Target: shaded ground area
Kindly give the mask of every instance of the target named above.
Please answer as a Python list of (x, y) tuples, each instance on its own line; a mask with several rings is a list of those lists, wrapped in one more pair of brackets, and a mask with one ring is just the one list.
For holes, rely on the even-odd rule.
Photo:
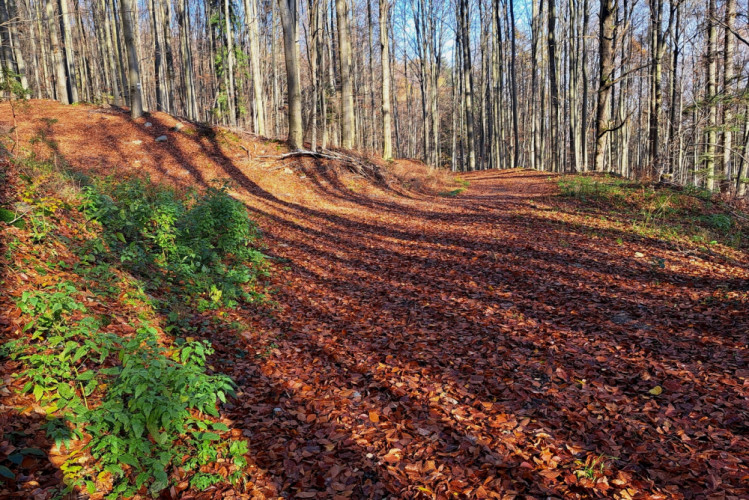
[[(471, 185), (456, 197), (439, 197), (375, 185), (323, 162), (260, 159), (283, 149), (273, 142), (247, 141), (243, 149), (225, 135), (168, 132), (174, 122), (160, 115), (149, 118), (155, 125), (148, 130), (115, 113), (99, 119), (99, 112), (52, 105), (35, 108), (22, 133), (57, 140), (60, 153), (75, 169), (114, 174), (130, 169), (185, 186), (206, 184), (212, 178), (232, 178), (235, 195), (246, 203), (263, 230), (274, 268), (275, 308), (249, 309), (229, 315), (241, 325), (242, 335), (229, 328), (212, 339), (219, 352), (214, 364), (239, 382), (239, 396), (224, 411), (250, 440), (255, 496), (311, 498), (585, 497), (662, 498), (747, 497), (749, 436), (747, 334), (749, 330), (749, 271), (745, 255), (720, 247), (708, 254), (681, 243), (642, 239), (614, 214), (605, 219), (578, 212), (574, 203), (558, 200), (548, 174), (521, 171), (481, 172), (463, 176)], [(64, 127), (43, 120), (77, 112)], [(165, 145), (151, 140), (165, 131), (171, 135)], [(93, 128), (77, 132), (70, 124)]]

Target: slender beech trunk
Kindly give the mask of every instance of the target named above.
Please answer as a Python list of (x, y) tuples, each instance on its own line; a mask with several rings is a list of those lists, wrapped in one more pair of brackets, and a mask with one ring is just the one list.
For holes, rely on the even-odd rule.
[(159, 33), (159, 25), (158, 21), (157, 8), (155, 4), (155, 0), (150, 0), (150, 9), (152, 23), (154, 44), (154, 65), (156, 110), (163, 111), (163, 92), (161, 84), (162, 80), (161, 60), (162, 54)]
[(708, 25), (707, 70), (707, 89), (706, 98), (708, 109), (708, 121), (705, 133), (705, 172), (707, 177), (706, 186), (708, 190), (713, 191), (715, 188), (715, 178), (716, 174), (715, 163), (715, 149), (717, 138), (717, 108), (715, 100), (717, 91), (717, 19), (716, 0), (708, 0), (708, 17), (707, 21)]
[(513, 143), (514, 145), (513, 164), (514, 169), (519, 167), (520, 154), (518, 118), (517, 90), (516, 79), (516, 44), (515, 27), (514, 4), (514, 0), (508, 0), (511, 23), (510, 24), (511, 56), (511, 71), (510, 69), (511, 87), (512, 117), (513, 121)]
[(45, 25), (48, 27), (52, 54), (55, 79), (55, 98), (65, 104), (71, 104), (71, 99), (68, 90), (67, 76), (66, 74), (64, 57), (60, 43), (57, 18), (52, 0), (45, 0)]
[(278, 0), (284, 39), (284, 52), (287, 77), (288, 99), (288, 144), (291, 149), (296, 150), (303, 148), (303, 132), (299, 61), (299, 51), (297, 31), (297, 9), (296, 0)]
[(224, 68), (228, 76), (227, 100), (229, 111), (229, 124), (236, 127), (237, 122), (236, 103), (235, 80), (234, 73), (235, 63), (234, 59), (233, 28), (233, 24), (231, 20), (231, 14), (229, 6), (229, 0), (224, 0), (225, 29), (226, 33), (227, 56), (228, 68)]
[(469, 31), (469, 7), (468, 0), (458, 0), (460, 24), (459, 31), (462, 37), (462, 58), (463, 67), (462, 75), (464, 90), (463, 98), (465, 109), (465, 130), (466, 140), (467, 170), (473, 172), (476, 168), (476, 163), (474, 143), (474, 118), (473, 114), (472, 75), (471, 53)]
[(76, 79), (76, 74), (77, 68), (73, 40), (70, 27), (71, 23), (70, 11), (69, 9), (68, 0), (59, 0), (59, 5), (61, 14), (60, 21), (61, 31), (63, 35), (65, 61), (68, 79), (67, 80), (71, 103), (79, 102), (78, 87), (78, 83)]
[(599, 79), (596, 115), (596, 135), (594, 169), (598, 171), (603, 171), (605, 167), (605, 155), (606, 137), (610, 127), (610, 110), (609, 101), (613, 84), (612, 78), (613, 70), (613, 50), (615, 14), (617, 10), (617, 0), (601, 0), (600, 4), (599, 61)]
[(561, 145), (560, 142), (560, 121), (559, 90), (557, 74), (556, 27), (556, 4), (555, 0), (548, 0), (548, 35), (547, 39), (549, 58), (549, 73), (551, 110), (550, 127), (552, 148), (551, 153), (552, 158), (551, 160), (553, 171), (561, 171), (560, 154)]
[(668, 166), (668, 173), (673, 176), (679, 155), (678, 150), (673, 149), (677, 130), (677, 102), (679, 82), (678, 73), (680, 47), (681, 1), (676, 1), (671, 3), (671, 16), (676, 18), (672, 30), (671, 38), (673, 45), (672, 54), (670, 84), (671, 96), (668, 136), (667, 141), (669, 153)]
[(723, 128), (722, 146), (724, 175), (729, 186), (732, 178), (732, 147), (733, 107), (734, 104), (733, 95), (735, 85), (734, 68), (734, 36), (731, 32), (734, 28), (736, 17), (736, 0), (726, 0), (725, 26), (726, 24), (724, 47), (724, 58), (723, 62), (724, 70), (724, 78), (723, 95), (725, 100), (723, 104), (723, 114), (722, 118)]
[(135, 41), (133, 21), (137, 13), (134, 0), (122, 0), (122, 9), (121, 13), (123, 32), (125, 43), (128, 53), (128, 78), (131, 113), (131, 118), (136, 119), (143, 115), (143, 107), (140, 84), (140, 75), (137, 55)]
[(341, 132), (342, 148), (351, 149), (355, 146), (354, 97), (351, 50), (349, 22), (349, 12), (347, 0), (335, 0), (336, 14), (338, 33), (338, 44), (340, 65), (341, 83)]
[(256, 0), (244, 0), (245, 10), (245, 20), (247, 25), (250, 51), (250, 65), (252, 82), (253, 104), (253, 112), (254, 130), (256, 134), (263, 136), (266, 134), (265, 121), (265, 102), (263, 96), (263, 73), (261, 70), (261, 60), (260, 45), (258, 25), (260, 21), (257, 11)]
[(388, 32), (388, 22), (389, 0), (379, 0), (379, 17), (381, 60), (381, 83), (382, 103), (381, 107), (382, 115), (382, 132), (383, 136), (382, 147), (383, 152), (382, 155), (385, 160), (389, 160), (393, 158), (392, 141), (391, 116), (390, 68)]

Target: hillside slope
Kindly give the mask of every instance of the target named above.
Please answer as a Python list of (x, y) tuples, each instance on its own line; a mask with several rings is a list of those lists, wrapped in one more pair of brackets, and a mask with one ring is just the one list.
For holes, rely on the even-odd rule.
[[(271, 158), (287, 151), (282, 144), (188, 125), (173, 131), (176, 120), (158, 113), (135, 123), (115, 110), (34, 102), (19, 114), (20, 151), (55, 157), (75, 172), (120, 178), (133, 173), (184, 189), (209, 186), (214, 179), (231, 179), (231, 194), (244, 203), (263, 233), (263, 245), (273, 270), (264, 285), (271, 299), (262, 304), (204, 312), (182, 308), (172, 320), (153, 308), (145, 314), (163, 330), (170, 323), (196, 337), (208, 337), (218, 352), (209, 359), (210, 370), (227, 374), (238, 383), (236, 397), (221, 406), (221, 419), (230, 429), (224, 438), (248, 438), (246, 483), (190, 486), (174, 471), (172, 496), (289, 498), (486, 498), (525, 497), (696, 498), (708, 495), (746, 497), (749, 472), (747, 423), (749, 268), (740, 230), (737, 242), (662, 230), (664, 206), (686, 221), (672, 201), (639, 187), (621, 186), (614, 205), (610, 188), (562, 179), (562, 198), (554, 176), (528, 171), (474, 172), (452, 182), (406, 162), (389, 168), (397, 172), (381, 182), (353, 173), (336, 161), (294, 158), (282, 161)], [(45, 452), (12, 488), (45, 496), (63, 475), (51, 476), (60, 463), (50, 442), (11, 444), (6, 430), (0, 453), (26, 445)], [(41, 287), (47, 279), (31, 269), (28, 273), (7, 272), (2, 325), (6, 335), (18, 335), (21, 314), (10, 301), (30, 285)], [(19, 425), (42, 425), (20, 420), (17, 397), (5, 390), (4, 425), (19, 433)], [(117, 328), (126, 329), (147, 307), (139, 295)], [(18, 365), (5, 361), (6, 385)], [(652, 208), (632, 204), (647, 199)]]

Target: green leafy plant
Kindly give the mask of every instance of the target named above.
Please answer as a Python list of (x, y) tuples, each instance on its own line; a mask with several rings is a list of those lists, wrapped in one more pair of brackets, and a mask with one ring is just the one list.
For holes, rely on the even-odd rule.
[[(93, 469), (86, 469), (76, 461), (77, 455), (73, 454), (63, 468), (68, 485), (95, 489), (96, 477), (103, 472), (111, 474), (114, 482), (110, 498), (132, 496), (145, 485), (154, 494), (168, 487), (169, 469), (176, 465), (189, 472), (216, 461), (219, 457), (230, 458), (236, 469), (229, 479), (237, 480), (246, 461), (247, 444), (240, 441), (221, 439), (221, 433), (229, 430), (225, 424), (211, 420), (219, 416), (217, 405), (234, 392), (233, 382), (225, 375), (211, 375), (206, 372), (206, 358), (214, 352), (209, 342), (188, 341), (170, 351), (159, 343), (157, 330), (145, 323), (132, 336), (125, 338), (101, 331), (102, 323), (93, 318), (76, 298), (78, 290), (68, 282), (37, 291), (24, 293), (18, 301), (20, 311), (32, 318), (25, 328), (32, 335), (4, 345), (2, 354), (25, 361), (26, 370), (19, 375), (28, 380), (23, 389), (57, 416), (47, 424), (48, 435), (59, 446), (87, 434), (92, 437), (87, 447), (98, 462)], [(195, 482), (197, 486), (224, 479), (219, 476), (202, 474)], [(91, 405), (89, 399), (95, 395), (100, 402)]]
[(701, 221), (710, 227), (717, 230), (722, 233), (728, 233), (731, 229), (734, 224), (734, 222), (731, 216), (726, 214), (720, 213), (706, 215), (701, 217)]
[(201, 195), (192, 194), (186, 198), (179, 198), (173, 191), (154, 187), (139, 179), (110, 186), (86, 188), (83, 209), (87, 216), (102, 224), (106, 245), (120, 257), (120, 261), (136, 272), (148, 272), (150, 267), (157, 267), (169, 282), (183, 284), (194, 294), (200, 296), (198, 307), (204, 309), (221, 305), (234, 306), (240, 300), (250, 301), (256, 298), (247, 288), (260, 276), (267, 274), (265, 256), (253, 246), (260, 236), (258, 229), (241, 203), (229, 196), (226, 185), (211, 188)]

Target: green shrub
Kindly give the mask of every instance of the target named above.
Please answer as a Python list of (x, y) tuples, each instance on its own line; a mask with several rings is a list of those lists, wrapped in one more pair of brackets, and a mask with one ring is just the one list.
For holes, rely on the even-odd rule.
[[(103, 472), (112, 474), (113, 486), (110, 498), (132, 496), (145, 485), (154, 494), (168, 487), (169, 468), (176, 466), (197, 474), (200, 467), (215, 462), (219, 458), (229, 458), (238, 470), (228, 479), (238, 479), (246, 462), (247, 445), (244, 441), (222, 440), (220, 434), (229, 428), (204, 416), (218, 417), (217, 403), (233, 393), (233, 382), (224, 375), (210, 375), (205, 372), (206, 357), (214, 352), (208, 342), (186, 342), (169, 353), (158, 341), (156, 329), (144, 323), (133, 336), (125, 338), (101, 331), (102, 326), (75, 297), (79, 290), (69, 283), (62, 284), (33, 292), (25, 292), (18, 301), (19, 309), (33, 319), (24, 327), (32, 336), (4, 344), (2, 354), (25, 362), (25, 371), (18, 375), (28, 379), (22, 391), (31, 393), (54, 416), (47, 427), (48, 435), (59, 446), (86, 433), (92, 437), (87, 447), (98, 461), (92, 469), (80, 465), (74, 452), (62, 468), (69, 487), (85, 485), (91, 494), (96, 490), (96, 478)], [(198, 474), (194, 484), (204, 484), (209, 478)], [(92, 406), (88, 400), (93, 396), (102, 402)], [(210, 476), (212, 483), (222, 479)]]
[(89, 187), (84, 190), (85, 202), (82, 208), (88, 217), (101, 223), (107, 245), (119, 255), (121, 261), (137, 272), (147, 272), (152, 265), (160, 269), (171, 282), (184, 283), (190, 292), (201, 297), (199, 303), (200, 307), (210, 307), (222, 304), (232, 306), (240, 299), (252, 301), (253, 297), (245, 288), (259, 276), (266, 274), (265, 256), (252, 245), (259, 239), (259, 231), (242, 204), (228, 195), (226, 186), (209, 188), (203, 195), (193, 194), (184, 198), (177, 197), (173, 191), (154, 187), (144, 181), (134, 180), (103, 188)]
[(700, 217), (703, 222), (710, 227), (715, 229), (723, 233), (727, 233), (731, 230), (734, 221), (730, 215), (719, 213), (715, 214), (711, 214)]

